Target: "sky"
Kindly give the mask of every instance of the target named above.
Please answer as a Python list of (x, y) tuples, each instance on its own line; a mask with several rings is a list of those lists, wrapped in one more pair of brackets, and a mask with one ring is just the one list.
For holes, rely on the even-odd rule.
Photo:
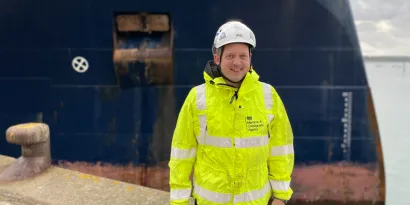
[(376, 55), (380, 56), (410, 56), (410, 0), (350, 0), (350, 4), (352, 9), (357, 31), (359, 37), (362, 53), (366, 55), (372, 56)]

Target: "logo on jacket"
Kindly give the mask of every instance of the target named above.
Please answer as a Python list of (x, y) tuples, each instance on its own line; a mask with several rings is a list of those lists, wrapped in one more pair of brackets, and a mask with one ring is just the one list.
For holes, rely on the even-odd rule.
[(264, 126), (262, 120), (253, 120), (252, 116), (246, 116), (246, 126), (249, 132), (250, 131), (259, 131), (259, 128)]

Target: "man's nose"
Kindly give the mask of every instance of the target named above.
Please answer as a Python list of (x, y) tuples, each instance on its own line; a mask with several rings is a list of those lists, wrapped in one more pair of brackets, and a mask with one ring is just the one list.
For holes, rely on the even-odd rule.
[(241, 62), (239, 58), (234, 58), (233, 61), (233, 65), (236, 66), (240, 66), (241, 64)]

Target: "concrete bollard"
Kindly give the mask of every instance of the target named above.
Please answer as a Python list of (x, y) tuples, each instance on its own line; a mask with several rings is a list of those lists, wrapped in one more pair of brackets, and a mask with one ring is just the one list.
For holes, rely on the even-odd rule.
[(6, 132), (6, 139), (9, 143), (21, 145), (22, 149), (22, 155), (4, 170), (0, 175), (0, 181), (8, 181), (19, 180), (32, 177), (44, 171), (51, 166), (50, 134), (49, 125), (42, 123), (25, 123), (9, 127)]

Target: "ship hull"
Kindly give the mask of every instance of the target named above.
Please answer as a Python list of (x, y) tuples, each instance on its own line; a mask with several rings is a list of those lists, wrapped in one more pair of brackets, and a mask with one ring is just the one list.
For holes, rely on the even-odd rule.
[[(310, 201), (332, 200), (340, 202), (347, 201), (383, 201), (383, 167), (377, 125), (360, 49), (348, 1), (303, 0), (251, 1), (238, 1), (235, 5), (222, 1), (131, 1), (127, 0), (113, 1), (76, 0), (68, 1), (25, 1), (1, 3), (0, 22), (3, 26), (0, 36), (1, 51), (0, 88), (2, 99), (0, 103), (0, 129), (5, 130), (11, 125), (31, 121), (41, 121), (49, 124), (51, 131), (51, 151), (53, 160), (70, 162), (61, 166), (89, 171), (94, 169), (84, 164), (77, 166), (71, 162), (105, 162), (124, 171), (127, 164), (132, 163), (134, 172), (144, 173), (130, 181), (161, 189), (167, 189), (167, 182), (152, 182), (167, 176), (166, 164), (169, 159), (173, 131), (179, 110), (188, 92), (193, 86), (203, 83), (203, 70), (206, 62), (212, 57), (210, 48), (217, 28), (225, 21), (231, 19), (240, 19), (254, 30), (257, 40), (257, 46), (252, 61), (262, 81), (272, 84), (284, 101), (295, 135), (295, 169), (293, 185), (295, 192), (295, 200)], [(120, 49), (153, 48), (171, 48), (170, 56), (141, 63), (137, 63), (118, 54), (120, 60), (113, 59)], [(129, 16), (141, 15), (142, 12), (167, 16), (169, 29), (163, 23), (155, 28), (125, 22)], [(4, 137), (0, 142), (0, 154), (18, 157), (21, 148), (7, 144)], [(74, 69), (84, 58), (87, 62), (87, 70)], [(145, 30), (136, 34), (131, 29)], [(144, 29), (158, 29), (149, 33)]]

